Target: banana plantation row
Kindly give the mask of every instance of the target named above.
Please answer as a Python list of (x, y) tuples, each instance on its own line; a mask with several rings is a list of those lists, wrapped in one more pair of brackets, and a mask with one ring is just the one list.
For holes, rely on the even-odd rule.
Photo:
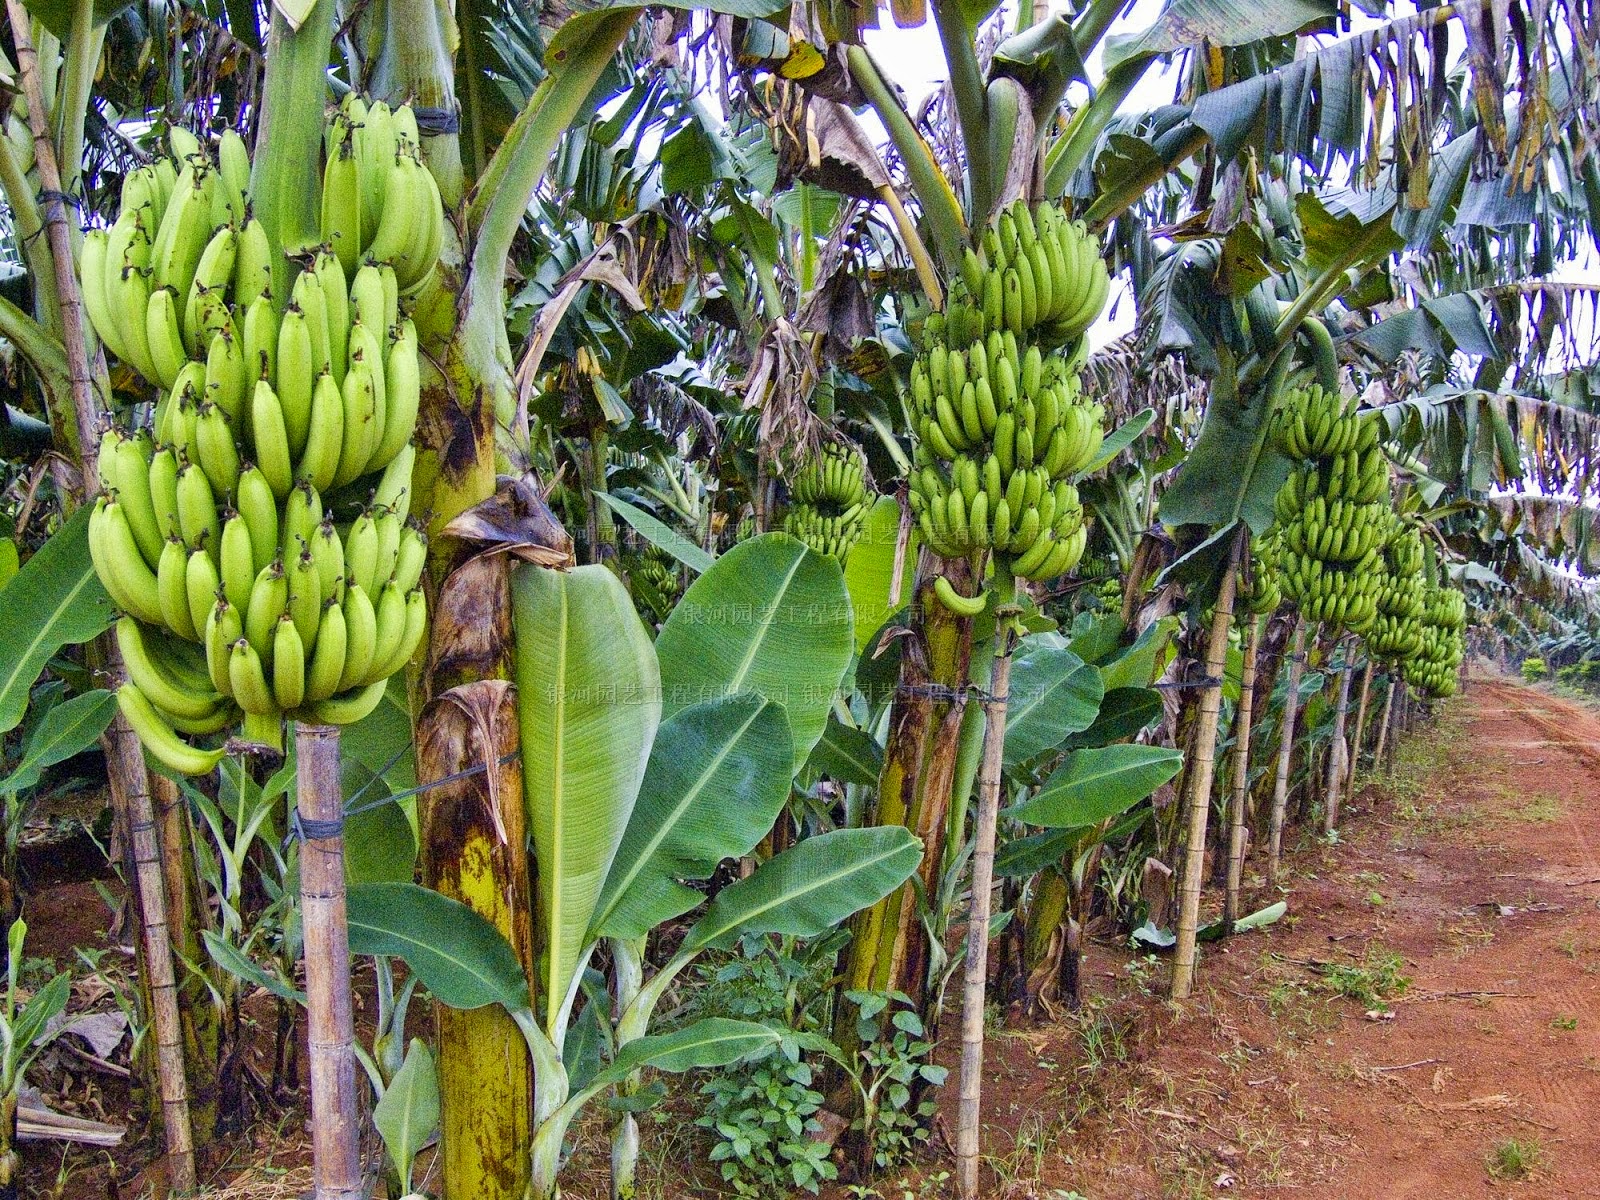
[[(904, 62), (873, 10), (722, 0), (708, 7), (537, 12), (500, 2), (281, 0), (158, 8), (7, 0), (0, 339), (6, 347), (0, 672), (9, 918), (29, 909), (16, 848), (42, 797), (102, 768), (139, 959), (129, 984), (147, 1126), (175, 1195), (194, 1192), (210, 1147), (305, 1092), (317, 1200), (386, 1194), (482, 1199), (559, 1196), (579, 1132), (608, 1143), (613, 1196), (639, 1193), (646, 1112), (662, 1104), (699, 1125), (698, 1162), (667, 1187), (811, 1193), (930, 1156), (934, 1111), (948, 1093), (958, 1193), (983, 1194), (984, 1039), (991, 1020), (1046, 1021), (1080, 1004), (1090, 923), (1168, 955), (1173, 999), (1192, 993), (1205, 944), (1279, 919), (1283, 854), (1302, 833), (1333, 835), (1354, 774), (1455, 688), (1465, 655), (1594, 662), (1591, 357), (1592, 289), (1561, 280), (1593, 249), (1600, 175), (1585, 135), (1600, 114), (1593, 13), (1560, 3), (1504, 14), (1298, 0), (1172, 0), (1143, 28), (1109, 0), (1057, 11), (905, 0), (893, 23), (936, 30), (948, 82), (909, 106), (893, 81)], [(26, 921), (11, 924), (0, 1187), (20, 1183), (16, 1099), (70, 994), (67, 974), (19, 993)]]

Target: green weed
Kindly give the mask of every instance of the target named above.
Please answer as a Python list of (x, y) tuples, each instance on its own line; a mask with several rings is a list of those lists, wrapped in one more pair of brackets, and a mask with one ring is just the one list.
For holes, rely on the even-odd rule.
[(1488, 1155), (1486, 1165), (1492, 1179), (1509, 1181), (1525, 1179), (1541, 1167), (1544, 1159), (1543, 1151), (1535, 1139), (1508, 1138), (1495, 1145)]

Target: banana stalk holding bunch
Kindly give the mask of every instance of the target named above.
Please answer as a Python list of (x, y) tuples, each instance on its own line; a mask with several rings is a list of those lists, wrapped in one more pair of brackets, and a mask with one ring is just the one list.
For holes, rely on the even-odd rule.
[(819, 553), (831, 556), (842, 562), (859, 537), (871, 503), (862, 458), (856, 450), (833, 444), (823, 446), (819, 456), (803, 465), (796, 474), (790, 490), (793, 503), (785, 518), (784, 529)]
[[(330, 129), (330, 175), (357, 157), (355, 197), (324, 194), (324, 245), (279, 299), (271, 295), (271, 251), (245, 248), (263, 241), (242, 197), (250, 166), (239, 139), (224, 135), (216, 169), (190, 137), (174, 135), (180, 160), (170, 201), (161, 197), (161, 164), (132, 174), (106, 250), (115, 251), (117, 226), (156, 230), (148, 269), (121, 254), (84, 259), (86, 296), (100, 283), (135, 288), (154, 280), (148, 311), (168, 303), (179, 316), (147, 360), (125, 356), (162, 389), (146, 426), (106, 432), (99, 457), (103, 492), (90, 521), (90, 550), (98, 575), (125, 616), (117, 630), (129, 678), (118, 693), (124, 713), (153, 754), (176, 771), (208, 771), (223, 751), (195, 749), (183, 737), (220, 733), (242, 717), (246, 739), (277, 745), (284, 716), (340, 725), (358, 720), (377, 705), (388, 677), (412, 658), (423, 640), (427, 613), (420, 582), (427, 544), (407, 518), (420, 387), (417, 336), (401, 305), (432, 273), (444, 221), (438, 192), (416, 158), (417, 133), (410, 112), (348, 100)], [(381, 472), (367, 509), (342, 522), (324, 508), (323, 496)], [(114, 352), (123, 354), (121, 310), (89, 302), (91, 317)], [(167, 253), (169, 240), (189, 249)]]
[(1310, 619), (1362, 633), (1376, 617), (1379, 593), (1386, 579), (1381, 556), (1393, 530), (1393, 517), (1388, 505), (1388, 463), (1379, 444), (1379, 430), (1375, 417), (1361, 415), (1338, 395), (1314, 385), (1304, 391), (1291, 390), (1283, 397), (1277, 418), (1281, 444), (1291, 456), (1301, 459), (1275, 498), (1279, 547), (1278, 565), (1284, 594)]
[[(1103, 307), (1105, 271), (1095, 242), (1048, 203), (1031, 210), (1020, 201), (1005, 209), (984, 236), (984, 256), (971, 252), (944, 319), (929, 318), (924, 344), (911, 369), (912, 418), (918, 438), (910, 481), (910, 502), (923, 536), (944, 557), (974, 556), (988, 549), (1009, 556), (1014, 574), (1035, 580), (1055, 577), (1072, 568), (1082, 556), (1088, 535), (1076, 488), (1067, 480), (1093, 462), (1103, 442), (1103, 408), (1083, 402), (1077, 377), (1079, 345), (1071, 357), (1052, 350), (1069, 327), (1079, 337)], [(1062, 246), (1070, 242), (1075, 256), (1092, 258), (1093, 268), (1054, 271)], [(980, 291), (987, 299), (976, 310), (960, 296)], [(1038, 291), (1038, 262), (1045, 263), (1046, 289)], [(1008, 300), (1018, 288), (1029, 301), (1019, 307)]]

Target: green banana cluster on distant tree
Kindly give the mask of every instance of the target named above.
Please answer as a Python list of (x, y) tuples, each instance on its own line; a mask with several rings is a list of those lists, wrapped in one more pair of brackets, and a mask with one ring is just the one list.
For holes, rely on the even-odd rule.
[(1252, 548), (1250, 568), (1239, 584), (1239, 604), (1249, 613), (1259, 616), (1275, 612), (1282, 602), (1283, 596), (1277, 563), (1279, 544), (1275, 531), (1257, 540)]
[(1387, 501), (1389, 475), (1376, 417), (1356, 411), (1358, 403), (1315, 384), (1305, 389), (1290, 389), (1281, 397), (1275, 419), (1281, 447), (1299, 462), (1275, 497), (1279, 571), (1283, 592), (1308, 619), (1325, 623), (1335, 630), (1364, 631), (1376, 614), (1378, 592), (1383, 580), (1379, 559), (1394, 523)]
[(623, 563), (628, 584), (635, 600), (642, 610), (659, 622), (666, 619), (682, 590), (681, 583), (674, 561), (669, 554), (652, 545), (647, 545), (642, 551), (624, 556)]
[(1464, 656), (1465, 595), (1460, 591), (1445, 585), (1428, 587), (1422, 621), (1421, 644), (1417, 653), (1404, 663), (1404, 674), (1408, 683), (1434, 697), (1446, 698), (1455, 694), (1458, 688), (1458, 669)]
[(1088, 540), (1083, 509), (1071, 478), (1093, 462), (1103, 442), (1103, 408), (1082, 398), (1077, 374), (1087, 350), (1082, 335), (1103, 308), (1109, 283), (1097, 241), (1053, 204), (1016, 202), (1004, 209), (984, 234), (982, 250), (968, 249), (960, 279), (952, 284), (947, 312), (929, 317), (910, 373), (911, 411), (917, 439), (910, 481), (910, 503), (923, 537), (942, 557), (971, 557), (988, 550), (1008, 556), (1012, 573), (1035, 581), (1057, 577), (1079, 563)]
[[(439, 195), (420, 159), (414, 117), (351, 98), (331, 122), (322, 211), (324, 244), (295, 269), (281, 299), (272, 293), (272, 250), (244, 249), (259, 239), (242, 190), (250, 169), (242, 141), (225, 133), (215, 167), (191, 134), (174, 135), (179, 168), (169, 202), (159, 198), (160, 165), (131, 174), (104, 255), (84, 254), (84, 295), (101, 285), (149, 290), (147, 335), (165, 330), (162, 348), (135, 345), (117, 304), (89, 301), (89, 316), (108, 347), (158, 388), (154, 406), (137, 408), (128, 427), (109, 426), (100, 445), (101, 495), (90, 518), (89, 542), (96, 571), (123, 616), (116, 630), (128, 677), (117, 693), (124, 713), (151, 753), (174, 770), (198, 774), (214, 766), (223, 748), (199, 749), (184, 739), (223, 733), (242, 719), (245, 739), (279, 747), (284, 717), (337, 725), (359, 720), (380, 701), (387, 679), (415, 656), (426, 631), (427, 609), (420, 583), (428, 547), (420, 527), (408, 520), (420, 382), (417, 336), (403, 306), (434, 270), (445, 220)], [(114, 231), (156, 229), (149, 260), (130, 258)], [(353, 192), (337, 177), (356, 162)]]
[(1364, 639), (1375, 658), (1392, 663), (1403, 663), (1419, 653), (1422, 645), (1422, 621), (1426, 600), (1424, 569), (1424, 550), (1420, 530), (1413, 524), (1401, 521), (1385, 545), (1382, 560), (1382, 578), (1376, 601), (1376, 615), (1364, 633)]
[(866, 482), (864, 462), (859, 452), (852, 447), (830, 443), (823, 446), (819, 454), (798, 469), (790, 487), (791, 505), (784, 521), (784, 529), (819, 553), (833, 557), (842, 563), (860, 536), (872, 499)]

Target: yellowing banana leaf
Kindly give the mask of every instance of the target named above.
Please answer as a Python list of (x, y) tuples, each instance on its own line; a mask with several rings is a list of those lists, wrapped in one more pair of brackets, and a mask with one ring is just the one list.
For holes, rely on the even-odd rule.
[(689, 588), (662, 627), (655, 648), (660, 661), (663, 713), (670, 716), (691, 704), (749, 691), (784, 705), (793, 737), (795, 762), (804, 762), (824, 729), (836, 691), (849, 664), (853, 643), (852, 607), (839, 565), (786, 534), (772, 532), (739, 544), (726, 553)]
[(515, 661), (525, 794), (535, 851), (546, 992), (540, 1000), (545, 1031), (558, 1046), (570, 994), (580, 976), (591, 944), (587, 934), (602, 888), (633, 811), (662, 713), (661, 678), (654, 650), (624, 586), (606, 567), (594, 565), (563, 572), (530, 564), (518, 567), (512, 578)]

